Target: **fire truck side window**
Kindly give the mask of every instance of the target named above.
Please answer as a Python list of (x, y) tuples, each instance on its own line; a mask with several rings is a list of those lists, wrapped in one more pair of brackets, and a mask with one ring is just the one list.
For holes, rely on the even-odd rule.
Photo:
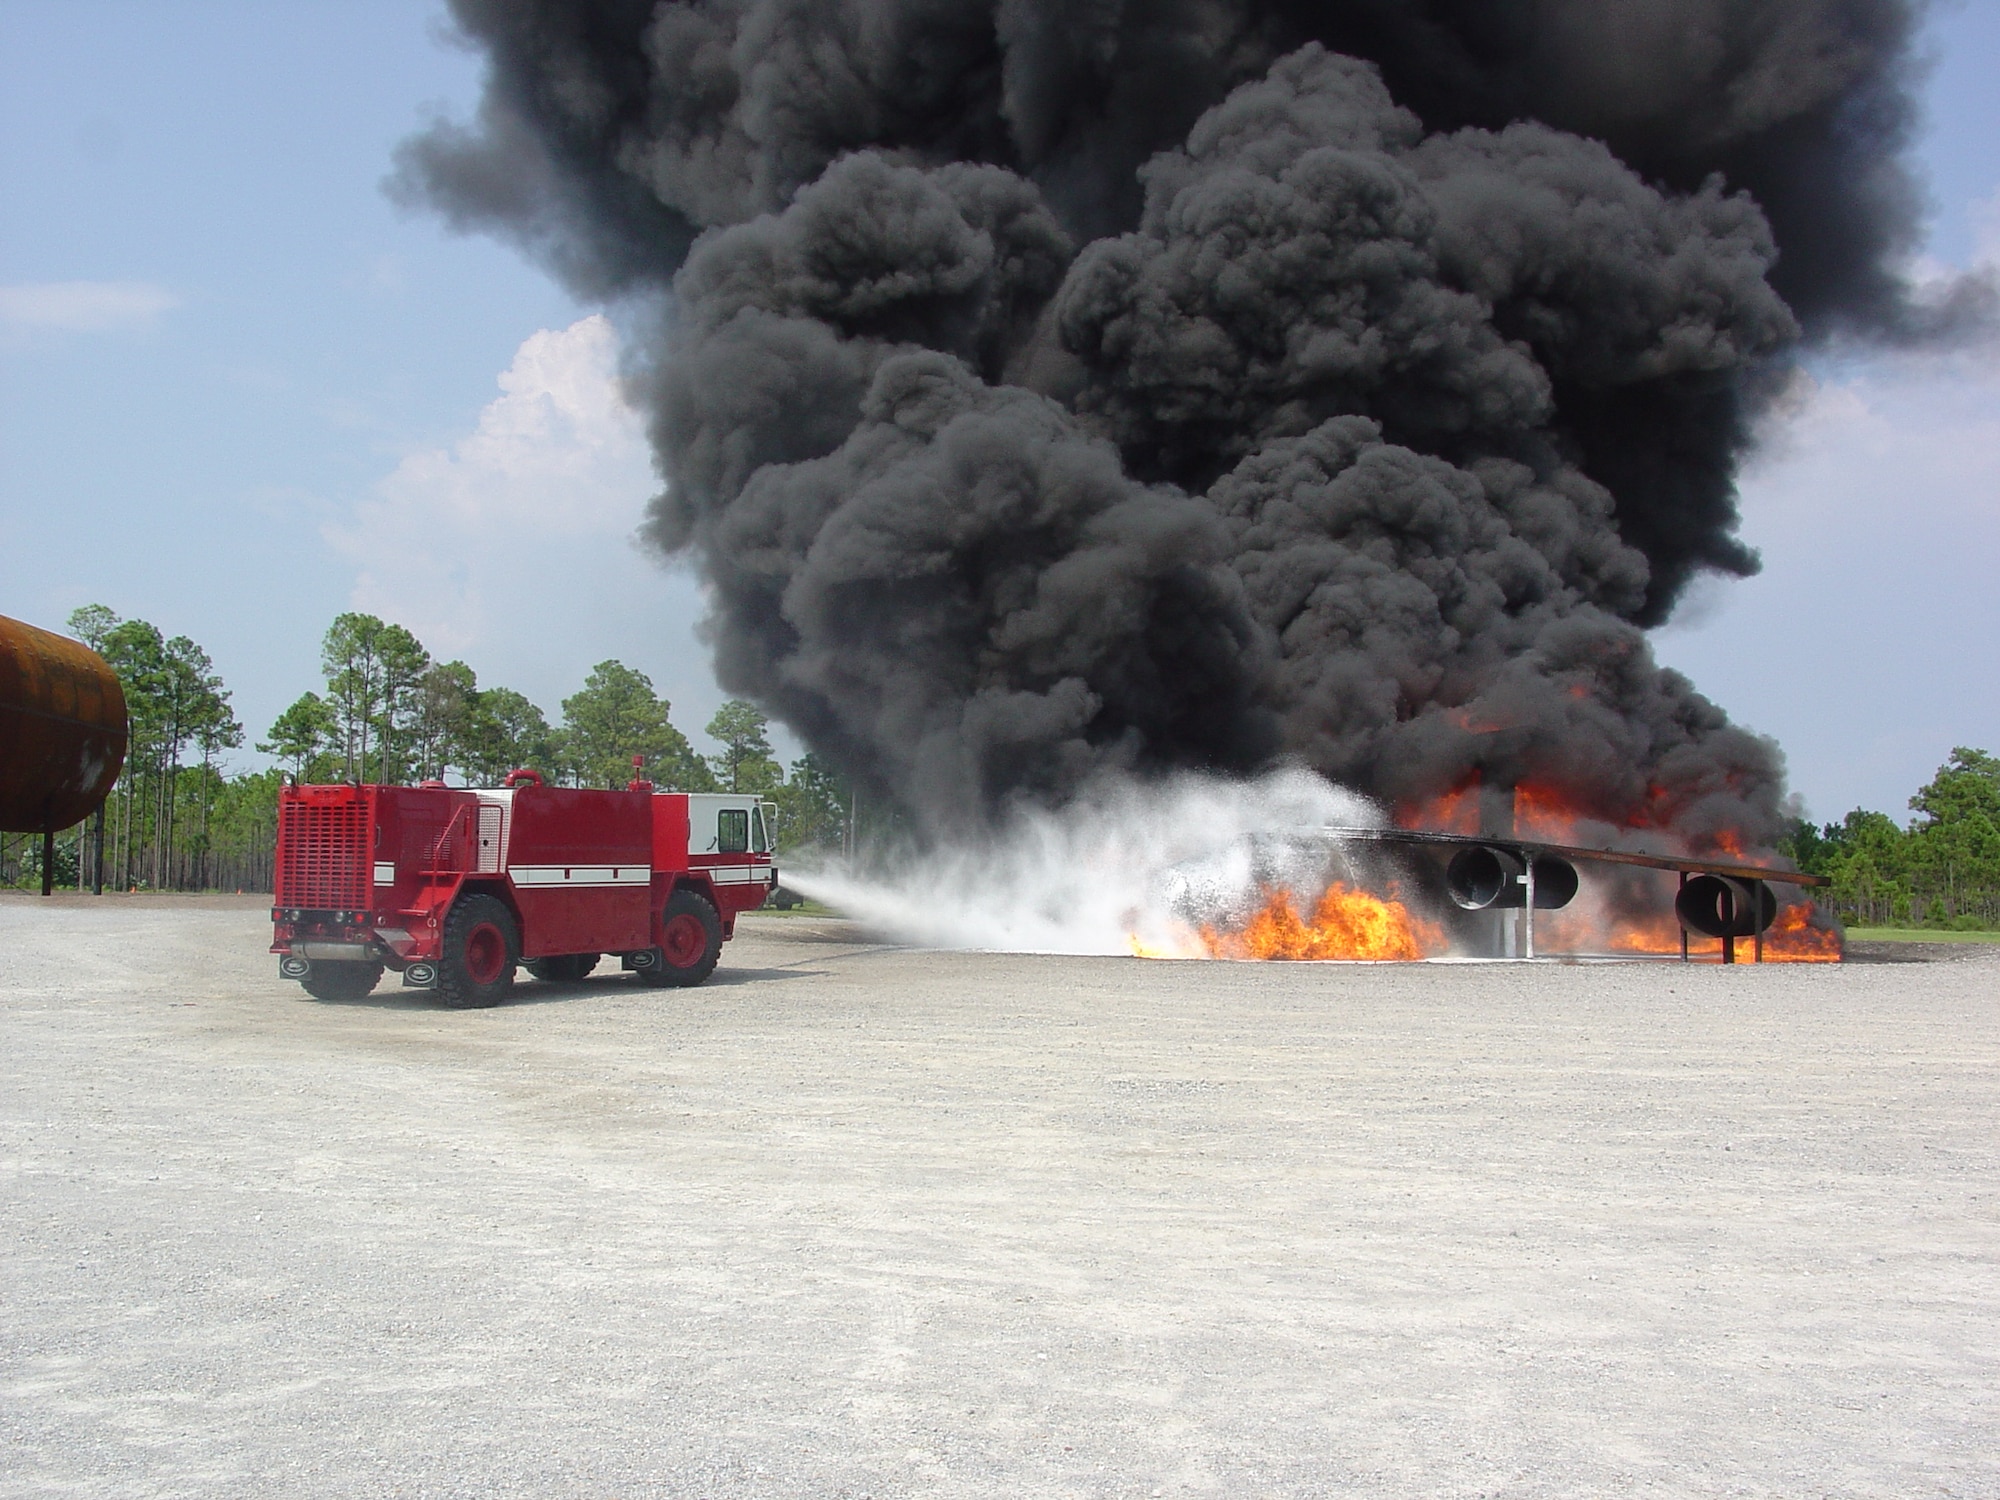
[(752, 810), (752, 823), (753, 849), (757, 852), (768, 852), (772, 846), (767, 835), (767, 827), (763, 811), (760, 807)]
[(718, 853), (744, 853), (749, 851), (749, 812), (744, 809), (723, 809), (718, 814)]

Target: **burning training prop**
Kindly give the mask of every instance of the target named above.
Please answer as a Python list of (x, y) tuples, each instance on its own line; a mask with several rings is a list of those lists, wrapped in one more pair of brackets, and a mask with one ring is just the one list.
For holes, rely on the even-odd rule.
[[(888, 937), (923, 946), (994, 951), (1133, 955), (1152, 958), (1267, 958), (1380, 960), (1570, 954), (1607, 956), (1682, 952), (1671, 878), (1716, 877), (1752, 911), (1779, 913), (1763, 934), (1764, 957), (1839, 956), (1839, 935), (1812, 927), (1810, 905), (1781, 905), (1768, 896), (1771, 884), (1798, 890), (1820, 883), (1813, 877), (1741, 861), (1627, 851), (1506, 835), (1459, 835), (1395, 828), (1364, 798), (1297, 767), (1245, 780), (1188, 774), (1155, 780), (1099, 779), (1063, 809), (1019, 806), (989, 838), (907, 851), (870, 867), (844, 863), (789, 870), (786, 882)], [(1709, 942), (1697, 920), (1695, 958)], [(1743, 933), (1755, 955), (1758, 933)]]
[(1420, 830), (1416, 829), (1327, 829), (1327, 836), (1337, 841), (1369, 841), (1435, 848), (1449, 853), (1444, 882), (1451, 901), (1462, 911), (1518, 912), (1519, 957), (1535, 957), (1535, 913), (1567, 908), (1580, 891), (1579, 863), (1671, 872), (1680, 878), (1672, 909), (1679, 926), (1679, 952), (1683, 961), (1690, 956), (1689, 933), (1721, 940), (1721, 962), (1736, 963), (1738, 939), (1750, 939), (1754, 960), (1839, 959), (1839, 934), (1812, 927), (1810, 901), (1788, 904), (1779, 942), (1767, 955), (1766, 937), (1781, 909), (1771, 884), (1785, 884), (1804, 890), (1826, 884), (1824, 877), (1768, 866)]

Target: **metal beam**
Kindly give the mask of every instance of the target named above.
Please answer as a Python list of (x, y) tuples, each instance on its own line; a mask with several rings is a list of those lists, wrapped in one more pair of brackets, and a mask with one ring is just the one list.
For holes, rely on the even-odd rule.
[(1501, 848), (1518, 851), (1524, 859), (1531, 855), (1620, 864), (1686, 873), (1703, 873), (1811, 887), (1827, 885), (1829, 878), (1790, 870), (1689, 857), (1653, 855), (1522, 840), (1511, 837), (1470, 836), (1417, 830), (1327, 827), (1319, 831), (1338, 840)]

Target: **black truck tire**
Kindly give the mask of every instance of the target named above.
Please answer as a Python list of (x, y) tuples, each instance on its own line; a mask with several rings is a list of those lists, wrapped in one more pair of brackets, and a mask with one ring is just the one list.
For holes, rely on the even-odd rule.
[(723, 942), (720, 919), (713, 904), (705, 897), (683, 888), (671, 894), (662, 912), (660, 943), (653, 951), (654, 964), (637, 972), (643, 984), (682, 987), (701, 984), (715, 969)]
[(536, 978), (545, 982), (564, 982), (581, 980), (586, 977), (597, 967), (601, 956), (595, 953), (556, 955), (526, 961), (524, 967)]
[(307, 993), (320, 1000), (333, 1002), (358, 1000), (372, 993), (383, 975), (384, 966), (381, 962), (363, 961), (314, 961), (300, 982)]
[(482, 1008), (501, 1004), (512, 986), (519, 952), (519, 939), (515, 921), (504, 903), (489, 895), (463, 895), (454, 903), (445, 920), (440, 961), (437, 966), (436, 996), (448, 1008)]

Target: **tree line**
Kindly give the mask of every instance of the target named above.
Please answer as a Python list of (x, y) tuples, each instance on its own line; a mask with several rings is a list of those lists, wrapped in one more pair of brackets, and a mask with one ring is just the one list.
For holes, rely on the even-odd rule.
[[(781, 768), (772, 751), (765, 714), (741, 699), (724, 703), (704, 730), (722, 749), (705, 757), (695, 751), (646, 675), (613, 659), (596, 664), (553, 721), (524, 694), (504, 686), (482, 686), (468, 663), (436, 660), (412, 632), (365, 613), (341, 613), (321, 639), (319, 689), (305, 692), (280, 714), (254, 748), (281, 762), (271, 770), (229, 772), (222, 757), (246, 743), (227, 688), (206, 652), (191, 639), (92, 603), (71, 613), (69, 632), (106, 658), (125, 687), (130, 733), (127, 759), (105, 810), (103, 882), (114, 889), (271, 889), (277, 790), (285, 773), (306, 781), (408, 782), (431, 779), (492, 786), (517, 767), (533, 768), (558, 785), (623, 788), (641, 756), (644, 776), (665, 789), (754, 793), (777, 803), (780, 846), (789, 851), (835, 845), (852, 836), (856, 800), (828, 766), (810, 753)], [(1808, 872), (1829, 877), (1820, 900), (1849, 925), (2000, 929), (2000, 758), (1960, 746), (1908, 803), (1915, 816), (1902, 826), (1882, 812), (1857, 809), (1837, 823), (1794, 822), (1782, 850)], [(90, 885), (96, 843), (82, 826), (57, 841), (55, 879), (61, 885)], [(0, 840), (0, 884), (39, 882), (40, 839)]]
[[(359, 612), (338, 615), (321, 640), (319, 689), (306, 691), (280, 714), (254, 748), (280, 762), (270, 770), (229, 773), (221, 757), (246, 743), (227, 688), (197, 643), (93, 603), (71, 613), (69, 632), (108, 660), (126, 693), (130, 738), (127, 760), (106, 808), (103, 880), (113, 889), (271, 889), (278, 787), (284, 774), (305, 781), (412, 782), (429, 779), (494, 786), (513, 768), (533, 768), (557, 786), (622, 788), (638, 773), (663, 789), (755, 793), (777, 804), (780, 846), (788, 851), (840, 842), (852, 800), (828, 767), (809, 753), (783, 768), (773, 754), (766, 715), (742, 699), (726, 702), (705, 728), (722, 749), (707, 757), (696, 752), (645, 674), (613, 659), (596, 664), (554, 722), (524, 694), (504, 686), (484, 687), (463, 661), (438, 661), (407, 628)], [(92, 884), (95, 843), (86, 824), (57, 842), (55, 878), (64, 887)], [(0, 845), (0, 884), (39, 882), (39, 838)]]
[(1934, 777), (1908, 801), (1916, 816), (1903, 826), (1882, 812), (1855, 809), (1841, 821), (1817, 826), (1803, 819), (1794, 824), (1786, 850), (1804, 871), (1827, 876), (1832, 884), (1818, 895), (1847, 925), (1977, 930), (2000, 929), (2000, 759), (1981, 750), (1958, 746)]

